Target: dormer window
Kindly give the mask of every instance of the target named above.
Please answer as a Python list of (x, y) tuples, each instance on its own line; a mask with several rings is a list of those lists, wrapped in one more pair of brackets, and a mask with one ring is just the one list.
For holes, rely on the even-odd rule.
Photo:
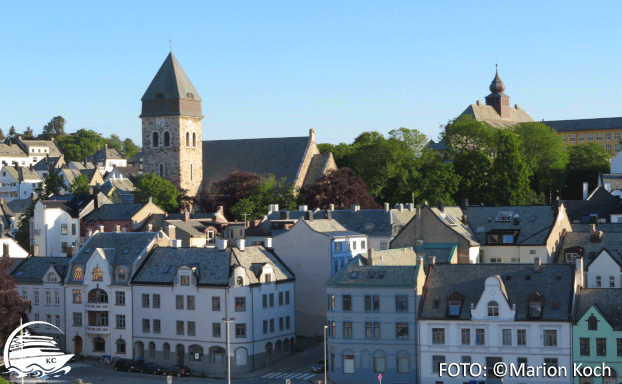
[(497, 222), (510, 222), (513, 216), (513, 211), (500, 211), (497, 216), (496, 219)]
[(190, 284), (190, 276), (186, 275), (182, 275), (181, 278), (181, 285), (184, 286), (189, 286)]
[(452, 316), (459, 316), (460, 312), (461, 302), (459, 301), (450, 301), (448, 304), (449, 315)]
[(530, 307), (530, 317), (536, 318), (540, 318), (542, 315), (542, 302), (537, 302), (533, 301), (529, 303)]
[(117, 271), (117, 280), (122, 281), (126, 280), (126, 273), (125, 269), (121, 267)]
[(236, 286), (243, 286), (244, 282), (244, 280), (242, 276), (238, 276), (236, 279)]
[(103, 272), (101, 268), (97, 267), (93, 269), (92, 276), (93, 281), (103, 281)]
[(499, 306), (497, 302), (495, 301), (490, 301), (488, 304), (488, 317), (499, 317)]
[(267, 273), (266, 275), (265, 273), (265, 281), (266, 283), (270, 283), (272, 280), (272, 275), (271, 273)]
[(588, 330), (597, 330), (598, 328), (598, 321), (596, 317), (592, 314), (587, 320), (588, 324)]
[(47, 282), (57, 282), (57, 276), (53, 273), (49, 273), (47, 276)]
[(76, 267), (74, 270), (74, 279), (77, 280), (82, 280), (84, 276), (84, 273), (82, 268), (80, 267)]

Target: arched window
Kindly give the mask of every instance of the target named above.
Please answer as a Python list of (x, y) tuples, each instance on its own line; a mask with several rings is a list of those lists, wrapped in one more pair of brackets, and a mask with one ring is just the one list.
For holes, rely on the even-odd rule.
[(97, 337), (93, 339), (93, 351), (96, 352), (105, 352), (105, 341), (104, 339), (100, 337)]
[[(201, 361), (203, 354), (203, 349), (201, 346), (197, 345), (193, 345), (189, 346), (188, 350), (190, 357), (190, 361)], [(198, 359), (196, 355), (198, 352)]]
[(499, 315), (499, 306), (497, 302), (495, 301), (490, 301), (488, 304), (488, 316), (491, 317), (498, 317)]
[(158, 168), (158, 176), (164, 178), (165, 176), (165, 167), (164, 163), (159, 163)]
[(186, 132), (186, 147), (189, 147), (190, 145), (190, 132)]
[(102, 281), (103, 279), (103, 272), (101, 268), (97, 267), (93, 269), (92, 276), (93, 281)]
[(279, 340), (277, 340), (275, 344), (275, 350), (276, 354), (281, 354), (282, 352), (282, 342)]
[(220, 347), (211, 347), (209, 350), (210, 358), (210, 362), (213, 363), (225, 363), (225, 352), (224, 348)]
[(162, 99), (164, 98), (164, 94), (160, 92), (161, 93), (157, 93), (156, 98), (157, 99)]
[(598, 321), (596, 317), (592, 314), (587, 320), (588, 324), (588, 330), (597, 330), (598, 328)]
[(125, 354), (126, 352), (126, 343), (123, 339), (119, 338), (116, 342), (116, 353), (119, 354)]
[(104, 290), (100, 289), (94, 289), (89, 292), (88, 297), (88, 302), (91, 303), (108, 303), (108, 296), (106, 292)]
[(168, 343), (164, 343), (163, 348), (164, 355), (164, 359), (168, 360), (169, 358), (170, 360), (170, 345)]
[(77, 280), (82, 280), (84, 276), (83, 269), (79, 266), (74, 269), (74, 279)]
[(153, 342), (149, 342), (148, 347), (149, 353), (149, 357), (151, 358), (155, 358), (155, 343)]
[(171, 145), (170, 134), (167, 130), (163, 135), (164, 141), (164, 145), (165, 147), (169, 147)]
[(197, 143), (196, 144), (197, 138), (196, 132), (193, 132), (192, 135), (192, 146), (195, 147), (196, 147)]
[(194, 97), (193, 93), (189, 92), (187, 94), (187, 99), (192, 100), (194, 99)]
[(121, 267), (120, 266), (117, 270), (117, 280), (123, 281), (126, 280), (126, 272), (125, 268)]
[(238, 276), (236, 279), (236, 286), (242, 286), (244, 284), (244, 280), (242, 276)]
[(190, 180), (193, 181), (193, 163), (190, 163)]
[(268, 342), (265, 346), (265, 352), (267, 356), (273, 355), (272, 354), (273, 350), (273, 346), (271, 342)]
[(410, 373), (410, 361), (409, 356), (407, 352), (401, 351), (403, 352), (398, 352), (397, 357), (397, 369), (398, 373)]
[(47, 281), (50, 282), (55, 282), (57, 281), (57, 277), (56, 274), (52, 273), (49, 273), (47, 276)]
[(152, 146), (153, 148), (157, 148), (159, 145), (159, 136), (158, 132), (153, 132), (152, 137)]

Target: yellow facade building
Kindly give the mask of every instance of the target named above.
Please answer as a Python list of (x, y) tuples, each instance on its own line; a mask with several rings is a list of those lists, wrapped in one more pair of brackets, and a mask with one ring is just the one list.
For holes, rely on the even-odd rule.
[(620, 152), (620, 140), (622, 132), (622, 117), (616, 117), (614, 118), (606, 118), (584, 119), (569, 120), (543, 121), (543, 123), (555, 130), (561, 135), (563, 144), (568, 145), (578, 145), (592, 142), (616, 153)]

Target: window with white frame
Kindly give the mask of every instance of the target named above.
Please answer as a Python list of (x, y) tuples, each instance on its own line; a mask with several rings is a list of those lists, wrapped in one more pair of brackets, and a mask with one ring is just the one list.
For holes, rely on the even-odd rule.
[(543, 334), (544, 346), (557, 346), (557, 330), (544, 329)]
[(497, 302), (495, 301), (490, 301), (488, 304), (488, 316), (491, 317), (499, 317), (499, 306)]

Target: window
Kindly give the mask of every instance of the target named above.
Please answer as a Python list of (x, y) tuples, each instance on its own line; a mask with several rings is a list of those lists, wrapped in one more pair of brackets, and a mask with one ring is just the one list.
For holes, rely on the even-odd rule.
[(155, 308), (160, 308), (160, 295), (158, 294), (154, 294), (153, 297), (152, 307)]
[(170, 133), (167, 131), (165, 131), (163, 136), (164, 140), (164, 145), (165, 147), (169, 147), (170, 145)]
[(460, 315), (461, 303), (460, 301), (451, 301), (448, 303), (449, 315), (452, 316), (458, 316)]
[(471, 356), (461, 356), (461, 363), (464, 364), (471, 364), (472, 362)]
[(615, 276), (610, 276), (610, 288), (615, 288)]
[(329, 323), (331, 323), (331, 327), (330, 334), (333, 336), (331, 337), (336, 337), (336, 323), (337, 322), (333, 321)]
[[(289, 330), (290, 328), (290, 316), (286, 316), (285, 318), (286, 324), (285, 323), (286, 330)], [(333, 328), (334, 326), (334, 321), (333, 323)]]
[(279, 306), (282, 306), (283, 305), (283, 301), (284, 297), (283, 296), (283, 292), (279, 292), (278, 296), (278, 300)]
[(584, 142), (584, 134), (579, 134), (578, 137), (578, 142)]
[(396, 326), (396, 338), (401, 339), (408, 339), (408, 323), (397, 323)]
[(432, 344), (439, 344), (444, 345), (445, 343), (445, 329), (443, 328), (432, 328)]
[(511, 329), (503, 329), (502, 332), (502, 336), (503, 340), (502, 341), (504, 346), (511, 346), (512, 344), (512, 333)]
[(565, 142), (566, 142), (566, 135), (562, 135), (562, 141)]
[(55, 322), (54, 324), (58, 327), (60, 327), (60, 315), (55, 315)]
[(606, 144), (606, 150), (610, 151), (611, 149), (611, 144)]
[(379, 312), (379, 306), (380, 308), (379, 301), (379, 297), (378, 295), (374, 295), (373, 297), (372, 295), (372, 304), (373, 304), (372, 308), (374, 312)]
[(397, 295), (396, 298), (396, 312), (408, 312), (408, 299), (406, 295)]
[(544, 365), (548, 367), (548, 366), (552, 366), (557, 367), (558, 365), (558, 359), (556, 358), (544, 358)]
[(607, 354), (606, 342), (606, 338), (597, 338), (596, 341), (596, 350), (597, 356), (606, 356)]
[(192, 146), (195, 147), (196, 147), (197, 136), (195, 131), (194, 133), (193, 131), (192, 136)]
[(283, 331), (284, 329), (284, 319), (285, 318), (281, 317), (279, 319), (279, 331)]
[(176, 321), (176, 331), (177, 335), (184, 335), (184, 322), (182, 321)]
[[(346, 374), (350, 374), (354, 373), (354, 355), (343, 355), (343, 373)], [(331, 364), (331, 367), (334, 367), (334, 364)]]
[(190, 145), (190, 132), (186, 132), (186, 147), (189, 147)]
[[(274, 294), (272, 293), (269, 294), (269, 299), (270, 307), (274, 307)], [(269, 276), (268, 274), (267, 276)]]
[(516, 331), (517, 337), (517, 346), (525, 346), (527, 345), (526, 340), (527, 340), (526, 333), (526, 329), (519, 329)]
[(342, 244), (344, 243), (340, 242), (335, 242), (335, 251), (338, 252), (342, 251)]
[(622, 338), (618, 338), (616, 339), (617, 343), (617, 356), (622, 356)]
[(63, 253), (67, 253), (67, 242), (61, 242), (61, 252)]
[(593, 141), (593, 134), (589, 133), (591, 134), (588, 134), (588, 141)]
[(50, 291), (46, 291), (46, 305), (51, 305), (51, 293)]
[(371, 295), (365, 295), (365, 311), (367, 311), (367, 312), (371, 311), (372, 304), (371, 301)]
[(73, 315), (73, 326), (80, 327), (82, 326), (82, 313), (76, 312), (74, 312)]
[(397, 369), (398, 373), (408, 373), (410, 372), (409, 365), (409, 360), (408, 356), (403, 352), (399, 352), (397, 358)]
[(589, 356), (590, 354), (590, 339), (588, 338), (580, 338), (580, 355), (583, 356)]
[(350, 322), (344, 322), (343, 325), (343, 337), (346, 338), (351, 338), (352, 336), (352, 323)]
[(176, 295), (176, 309), (184, 310), (184, 296), (182, 295)]
[(152, 137), (152, 146), (153, 148), (157, 148), (159, 145), (159, 136), (158, 132), (153, 132)]
[(116, 346), (117, 354), (125, 354), (126, 352), (126, 343), (123, 339), (119, 339), (115, 342)]
[(478, 345), (485, 345), (485, 329), (476, 329), (476, 339), (475, 344)]
[(383, 354), (383, 356), (375, 356), (374, 359), (374, 372), (377, 373), (382, 373), (386, 372), (386, 358)]
[(92, 276), (93, 281), (103, 281), (103, 272), (101, 268), (97, 267), (93, 269)]
[[(190, 163), (189, 167), (190, 179), (192, 182), (194, 178), (193, 175), (194, 177), (193, 168), (193, 163)], [(238, 284), (241, 285), (243, 284)]]
[(93, 351), (96, 352), (105, 352), (105, 341), (104, 339), (100, 337), (97, 337), (93, 339)]
[[(82, 303), (82, 291), (78, 289), (72, 289), (72, 302), (75, 303)], [(35, 291), (35, 296), (37, 300), (36, 300), (38, 303), (38, 291)]]
[(596, 135), (596, 139), (597, 141), (601, 141), (602, 139), (602, 133), (597, 133)]
[(381, 242), (380, 245), (380, 250), (387, 250), (388, 248), (388, 243), (386, 242)]
[(470, 345), (470, 329), (462, 329), (461, 332), (461, 341), (462, 345)]
[(217, 363), (222, 364), (226, 363), (225, 354), (225, 349), (221, 347), (212, 347), (209, 349), (210, 361), (212, 363)]
[(530, 316), (538, 318), (541, 317), (542, 309), (542, 302), (530, 302)]
[(36, 305), (39, 305), (39, 292), (40, 291), (36, 290), (34, 292), (34, 303), (32, 304)]
[(155, 343), (153, 342), (149, 342), (148, 347), (148, 351), (150, 359), (155, 357)]
[(620, 152), (620, 144), (615, 144), (615, 150), (616, 152)]
[(432, 355), (432, 365), (433, 373), (439, 373), (440, 371), (440, 365), (444, 363), (445, 363), (445, 356)]
[(285, 305), (289, 305), (290, 303), (290, 293), (291, 292), (287, 291), (285, 293)]
[(235, 334), (236, 338), (246, 338), (246, 324), (236, 324), (235, 327)]
[(189, 337), (190, 336), (195, 336), (196, 334), (196, 325), (195, 321), (188, 321), (187, 328)]
[(80, 267), (76, 267), (74, 270), (74, 279), (77, 280), (82, 280), (84, 275), (83, 274), (83, 269)]
[(116, 315), (116, 328), (119, 329), (125, 329), (126, 327), (126, 322), (125, 315)]
[(598, 321), (596, 317), (593, 315), (592, 315), (587, 319), (588, 325), (588, 330), (597, 330), (598, 326), (597, 325)]
[(67, 235), (68, 233), (68, 225), (66, 224), (61, 224), (61, 235)]
[(488, 316), (491, 317), (499, 317), (499, 306), (497, 302), (495, 301), (490, 301), (488, 304)]
[(187, 296), (187, 309), (190, 310), (194, 310), (195, 308), (195, 296), (193, 295), (189, 295), (191, 296)]
[(244, 311), (246, 310), (245, 301), (245, 297), (236, 297), (235, 300), (235, 311)]
[(118, 268), (117, 273), (117, 280), (122, 281), (126, 280), (126, 272), (124, 268)]
[(158, 168), (158, 176), (164, 178), (165, 176), (165, 167), (164, 163), (159, 163)]
[(351, 295), (343, 295), (342, 301), (343, 311), (350, 311), (352, 310), (351, 303)]
[(160, 334), (161, 332), (161, 321), (158, 319), (154, 319), (153, 322), (153, 333), (156, 334)]
[(149, 294), (142, 294), (142, 307), (145, 308), (149, 308)]
[(220, 297), (212, 297), (212, 311), (220, 311)]
[(605, 134), (605, 139), (607, 140), (611, 140), (611, 134), (612, 133), (608, 132), (606, 133)]
[(190, 284), (190, 276), (186, 275), (182, 275), (181, 278), (181, 285), (184, 286), (189, 286)]
[(54, 305), (56, 305), (56, 306), (60, 305), (60, 292), (58, 291), (54, 291)]
[(219, 323), (213, 323), (212, 326), (212, 331), (213, 337), (221, 337), (221, 324)]
[(555, 330), (544, 330), (543, 339), (544, 337), (544, 346), (557, 346), (557, 331)]
[(615, 140), (620, 140), (620, 132), (615, 132), (615, 136), (614, 134)]
[(150, 333), (150, 320), (148, 319), (143, 319), (142, 322), (143, 333)]
[(575, 142), (575, 134), (571, 134), (570, 137), (570, 142)]

